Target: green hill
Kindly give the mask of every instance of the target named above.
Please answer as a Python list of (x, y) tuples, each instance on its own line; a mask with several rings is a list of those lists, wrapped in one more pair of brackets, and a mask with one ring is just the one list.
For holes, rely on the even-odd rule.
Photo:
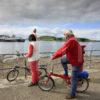
[[(39, 40), (46, 41), (64, 41), (64, 38), (61, 37), (61, 38), (56, 37), (52, 36), (42, 36), (38, 38)], [(91, 40), (86, 38), (77, 38), (78, 41), (83, 42), (91, 42), (95, 40)]]
[(56, 39), (56, 37), (52, 36), (42, 36), (38, 38), (39, 40), (48, 41), (55, 41)]
[(86, 38), (77, 38), (78, 41), (83, 42), (89, 42), (94, 41)]

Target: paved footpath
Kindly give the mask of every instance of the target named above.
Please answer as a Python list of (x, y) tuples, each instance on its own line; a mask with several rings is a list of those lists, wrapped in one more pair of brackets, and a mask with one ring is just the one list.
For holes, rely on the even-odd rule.
[[(66, 100), (65, 98), (67, 93), (67, 89), (64, 83), (63, 84), (63, 80), (59, 79), (55, 80), (56, 87), (51, 91), (49, 92), (45, 92), (41, 90), (40, 90), (38, 86), (31, 87), (27, 87), (28, 81), (28, 80), (23, 79), (25, 78), (21, 78), (16, 81), (11, 83), (7, 82), (7, 80), (6, 79), (0, 80), (0, 100)], [(96, 70), (93, 69), (89, 70), (90, 74), (90, 85), (86, 93), (82, 94), (84, 93), (79, 93), (77, 94), (77, 98), (72, 100), (100, 100), (100, 70)]]

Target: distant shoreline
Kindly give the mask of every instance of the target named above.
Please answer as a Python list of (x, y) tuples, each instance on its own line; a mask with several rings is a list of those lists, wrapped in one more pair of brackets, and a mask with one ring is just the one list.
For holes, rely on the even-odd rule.
[[(65, 41), (64, 38), (60, 37), (48, 36), (42, 36), (38, 38), (41, 42), (41, 40), (44, 41)], [(93, 40), (86, 38), (78, 38), (76, 39), (80, 42), (100, 42), (100, 40)]]
[(25, 39), (0, 39), (0, 42), (25, 42)]
[[(53, 41), (64, 42), (64, 40), (37, 40), (40, 41)], [(81, 42), (100, 42), (100, 41), (78, 41)]]

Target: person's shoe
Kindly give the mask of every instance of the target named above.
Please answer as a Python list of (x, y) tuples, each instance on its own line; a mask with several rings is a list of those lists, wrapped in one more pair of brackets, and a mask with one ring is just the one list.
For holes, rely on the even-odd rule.
[(36, 82), (35, 85), (38, 85), (38, 82)]
[(63, 74), (64, 79), (65, 78), (68, 78), (68, 75), (67, 74)]
[(76, 96), (72, 96), (68, 95), (67, 94), (66, 99), (72, 99), (76, 98)]
[(68, 76), (68, 74), (63, 74), (64, 76)]
[(37, 84), (30, 82), (28, 85), (28, 87), (35, 86)]

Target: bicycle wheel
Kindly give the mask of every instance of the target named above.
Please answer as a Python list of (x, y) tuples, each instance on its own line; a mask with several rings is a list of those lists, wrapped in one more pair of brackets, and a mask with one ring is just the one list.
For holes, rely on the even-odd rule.
[(39, 68), (39, 75), (40, 77), (43, 76), (47, 75), (47, 70), (44, 68)]
[(15, 69), (16, 70), (11, 70), (7, 75), (7, 80), (10, 82), (14, 81), (18, 76), (19, 72), (19, 71)]
[(88, 89), (89, 85), (89, 80), (87, 78), (83, 78), (78, 80), (77, 92), (81, 92), (80, 93), (84, 92)]
[(41, 76), (38, 82), (38, 85), (41, 90), (46, 91), (50, 91), (54, 86), (54, 80), (50, 77), (46, 76), (42, 76), (42, 78)]

